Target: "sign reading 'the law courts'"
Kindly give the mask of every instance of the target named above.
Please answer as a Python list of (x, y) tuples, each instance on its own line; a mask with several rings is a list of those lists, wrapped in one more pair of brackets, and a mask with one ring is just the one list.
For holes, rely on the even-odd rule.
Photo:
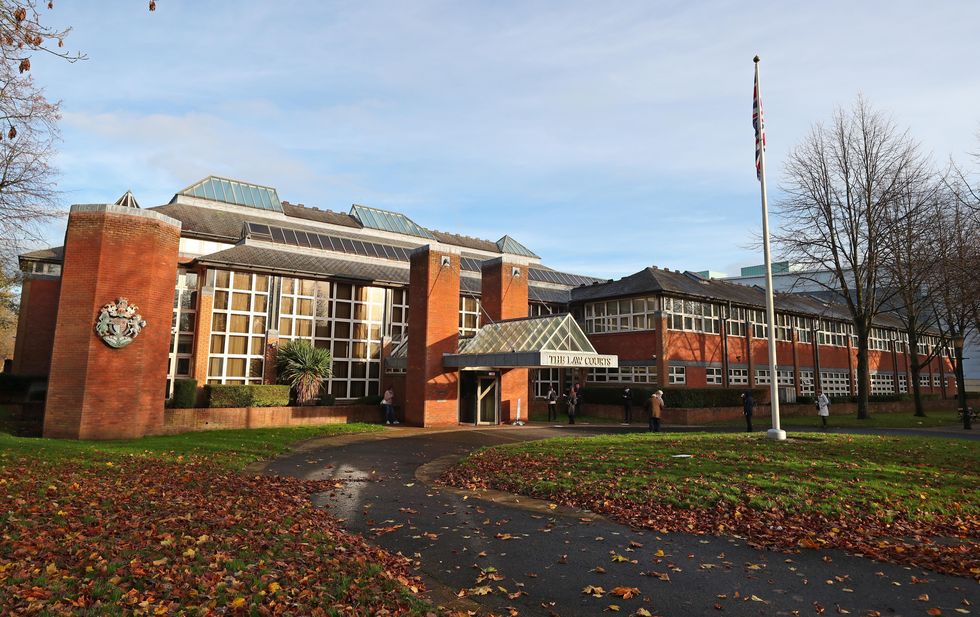
[(618, 368), (618, 356), (614, 355), (607, 355), (582, 353), (540, 352), (540, 360), (542, 366), (562, 367), (593, 367)]

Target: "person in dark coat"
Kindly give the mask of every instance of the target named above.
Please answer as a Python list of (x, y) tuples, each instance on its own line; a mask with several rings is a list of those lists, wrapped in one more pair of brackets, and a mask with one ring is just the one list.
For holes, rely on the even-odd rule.
[(623, 395), (624, 417), (623, 424), (630, 424), (632, 420), (632, 401), (631, 390), (629, 386), (625, 386)]
[(575, 387), (571, 387), (568, 392), (566, 399), (567, 406), (568, 422), (570, 424), (575, 424), (575, 415), (577, 403), (577, 392)]
[(747, 429), (747, 432), (753, 432), (752, 417), (755, 405), (752, 392), (747, 390), (742, 396), (743, 402), (743, 413), (745, 417)]

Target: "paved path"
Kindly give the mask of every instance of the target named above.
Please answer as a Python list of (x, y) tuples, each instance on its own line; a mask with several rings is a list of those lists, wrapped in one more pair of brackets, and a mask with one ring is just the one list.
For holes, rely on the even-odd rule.
[[(466, 595), (462, 607), (472, 600), (502, 616), (512, 607), (522, 615), (598, 615), (613, 604), (626, 616), (644, 607), (652, 615), (674, 616), (701, 615), (927, 615), (927, 609), (939, 607), (944, 615), (955, 615), (957, 607), (980, 615), (980, 598), (976, 581), (871, 561), (836, 551), (805, 551), (795, 554), (754, 550), (738, 539), (657, 533), (632, 529), (574, 509), (525, 508), (526, 500), (517, 505), (495, 503), (456, 491), (433, 487), (415, 476), (419, 466), (464, 454), (482, 446), (571, 434), (582, 436), (625, 430), (597, 425), (572, 429), (545, 427), (470, 429), (442, 432), (405, 431), (402, 437), (385, 439), (376, 435), (342, 442), (311, 442), (300, 450), (269, 463), (268, 472), (310, 479), (336, 479), (339, 489), (316, 497), (316, 502), (347, 521), (347, 528), (361, 533), (384, 548), (414, 558), (440, 604), (452, 601), (459, 590), (489, 587), (487, 596)], [(637, 598), (593, 597), (581, 593), (588, 584), (609, 590), (620, 586), (640, 589)], [(613, 554), (627, 559), (614, 562)]]

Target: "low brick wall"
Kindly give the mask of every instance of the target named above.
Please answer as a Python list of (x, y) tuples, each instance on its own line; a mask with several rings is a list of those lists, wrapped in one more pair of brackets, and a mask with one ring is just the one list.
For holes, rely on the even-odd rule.
[(170, 435), (188, 432), (222, 429), (239, 429), (264, 428), (360, 422), (380, 422), (382, 418), (381, 408), (377, 405), (335, 405), (329, 406), (250, 407), (242, 408), (165, 408), (163, 426), (159, 434)]
[[(672, 408), (668, 406), (663, 413), (662, 420), (664, 424), (687, 425), (695, 425), (742, 418), (742, 407), (686, 408)], [(615, 419), (621, 419), (623, 415), (622, 405), (610, 405), (590, 404), (586, 402), (580, 414), (591, 416)], [(902, 412), (913, 413), (914, 405), (912, 401), (896, 401), (892, 402), (869, 402), (870, 413), (897, 413)], [(781, 417), (794, 417), (816, 415), (815, 404), (784, 404), (780, 406)], [(831, 415), (855, 415), (857, 411), (857, 403), (833, 403), (830, 408)], [(924, 401), (926, 409), (956, 410), (958, 406), (956, 399)], [(633, 405), (633, 421), (646, 421), (647, 413), (641, 406)], [(770, 409), (768, 405), (757, 405), (754, 417), (770, 417)], [(565, 408), (564, 404), (559, 404), (559, 412), (564, 418)], [(545, 408), (534, 403), (533, 410), (539, 412)]]

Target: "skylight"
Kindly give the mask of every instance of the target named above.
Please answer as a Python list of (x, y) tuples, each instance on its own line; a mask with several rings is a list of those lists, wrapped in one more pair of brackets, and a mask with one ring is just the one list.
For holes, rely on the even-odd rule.
[(210, 176), (178, 192), (178, 194), (196, 197), (204, 199), (264, 210), (279, 212), (284, 212), (275, 188), (261, 186), (214, 176)]
[(360, 222), (364, 227), (374, 229), (419, 237), (432, 240), (436, 239), (429, 231), (417, 224), (403, 214), (354, 204), (351, 208), (350, 215)]
[(523, 245), (508, 235), (505, 235), (496, 242), (497, 247), (501, 252), (519, 255), (529, 257), (539, 257)]

